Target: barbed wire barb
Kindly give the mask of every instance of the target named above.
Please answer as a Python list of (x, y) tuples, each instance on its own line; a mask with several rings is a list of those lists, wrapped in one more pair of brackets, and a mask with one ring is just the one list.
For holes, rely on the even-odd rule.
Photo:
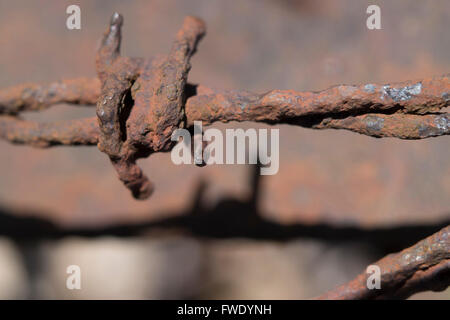
[[(0, 138), (15, 143), (27, 144), (37, 147), (47, 147), (59, 145), (97, 145), (100, 150), (108, 155), (121, 180), (137, 199), (147, 199), (152, 192), (153, 186), (137, 165), (136, 160), (157, 152), (168, 152), (173, 145), (171, 134), (177, 128), (192, 127), (194, 121), (202, 121), (204, 126), (216, 122), (245, 121), (262, 122), (272, 124), (287, 124), (316, 129), (343, 129), (378, 138), (391, 137), (402, 139), (422, 139), (450, 134), (450, 114), (444, 110), (450, 105), (450, 80), (448, 75), (427, 79), (387, 84), (341, 85), (317, 92), (300, 92), (292, 90), (274, 90), (264, 93), (254, 93), (243, 90), (221, 90), (187, 83), (188, 73), (191, 67), (189, 62), (206, 30), (204, 22), (197, 18), (187, 17), (176, 37), (169, 54), (145, 59), (120, 56), (121, 29), (124, 17), (115, 12), (96, 56), (97, 78), (89, 79), (84, 78), (65, 80), (45, 85), (26, 84), (0, 90)], [(21, 120), (20, 113), (26, 111), (39, 111), (60, 103), (95, 105), (97, 117), (79, 120), (43, 123)]]

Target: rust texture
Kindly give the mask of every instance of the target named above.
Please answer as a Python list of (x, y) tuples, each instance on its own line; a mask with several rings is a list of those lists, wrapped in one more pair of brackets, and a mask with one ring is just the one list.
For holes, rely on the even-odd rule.
[(109, 30), (105, 34), (96, 59), (98, 77), (101, 82), (101, 93), (97, 103), (97, 114), (99, 122), (100, 132), (98, 147), (102, 152), (108, 154), (121, 180), (131, 191), (136, 199), (145, 199), (152, 193), (153, 186), (136, 163), (137, 158), (148, 156), (152, 152), (168, 150), (171, 144), (170, 136), (175, 129), (183, 125), (186, 80), (190, 67), (189, 61), (194, 52), (198, 41), (205, 34), (205, 26), (201, 20), (191, 17), (186, 18), (182, 28), (177, 35), (170, 52), (167, 56), (159, 56), (151, 59), (131, 58), (119, 56), (121, 37), (122, 16), (116, 13), (111, 19)]
[(197, 88), (197, 95), (192, 97), (187, 101), (186, 108), (188, 124), (192, 124), (196, 120), (202, 120), (204, 124), (210, 124), (216, 121), (254, 121), (280, 124), (284, 123), (319, 129), (344, 129), (375, 137), (394, 137), (404, 139), (419, 139), (450, 134), (449, 114), (438, 111), (450, 105), (450, 99), (448, 93), (450, 89), (450, 80), (448, 76), (418, 81), (410, 81), (383, 86), (370, 84), (358, 86), (337, 86), (318, 92), (304, 92), (273, 90), (263, 94), (256, 94), (244, 91), (215, 91), (201, 86)]
[(0, 116), (0, 136), (14, 143), (27, 144), (36, 147), (47, 147), (55, 145), (96, 145), (98, 141), (98, 137), (100, 132), (96, 119), (94, 118), (75, 120), (61, 121), (50, 123), (40, 123), (32, 121), (25, 121), (13, 116)]
[(52, 105), (60, 103), (66, 103), (86, 105), (91, 105), (96, 103), (100, 92), (100, 87), (98, 79), (83, 78), (58, 81), (47, 85), (29, 84), (24, 84), (5, 90), (0, 90), (0, 114), (17, 114), (23, 111), (37, 111), (48, 108)]
[(378, 266), (381, 271), (381, 289), (367, 289), (367, 278), (371, 275), (365, 272), (359, 275), (353, 280), (333, 290), (326, 293), (317, 299), (405, 299), (418, 292), (425, 291), (444, 291), (450, 284), (450, 225), (440, 231), (410, 247), (396, 254), (391, 254), (372, 264)]
[[(146, 59), (120, 56), (121, 29), (123, 22), (122, 16), (116, 13), (111, 18), (110, 25), (102, 40), (96, 59), (98, 79), (83, 79), (65, 80), (47, 85), (28, 84), (0, 90), (0, 137), (14, 143), (28, 144), (39, 147), (47, 147), (57, 145), (97, 145), (100, 150), (108, 155), (120, 178), (138, 200), (148, 198), (154, 188), (135, 161), (140, 158), (148, 157), (151, 153), (169, 151), (173, 143), (170, 139), (173, 130), (182, 127), (191, 127), (197, 119), (207, 125), (214, 122), (245, 121), (265, 122), (271, 124), (288, 124), (317, 129), (343, 129), (374, 137), (393, 137), (403, 139), (421, 139), (450, 134), (450, 115), (442, 110), (450, 105), (450, 80), (448, 75), (434, 78), (381, 85), (369, 84), (356, 86), (341, 85), (317, 92), (299, 92), (291, 90), (273, 90), (261, 94), (240, 90), (220, 90), (188, 84), (187, 77), (190, 67), (189, 59), (195, 52), (198, 42), (205, 33), (205, 25), (199, 18), (187, 17), (174, 42), (169, 54)], [(97, 105), (97, 118), (43, 124), (21, 120), (19, 112), (41, 110), (58, 103)]]
[[(121, 31), (123, 16), (114, 13), (96, 56), (97, 78), (84, 78), (64, 80), (48, 84), (25, 84), (0, 90), (0, 137), (10, 142), (44, 148), (59, 145), (95, 145), (108, 156), (120, 179), (138, 200), (148, 198), (153, 190), (152, 184), (135, 162), (153, 153), (169, 151), (173, 145), (170, 138), (175, 129), (193, 126), (194, 121), (202, 121), (204, 126), (216, 122), (247, 121), (294, 125), (315, 129), (343, 129), (378, 138), (391, 137), (402, 139), (422, 139), (450, 134), (450, 115), (446, 109), (450, 104), (450, 82), (449, 75), (428, 79), (387, 84), (341, 85), (317, 92), (302, 92), (291, 90), (273, 90), (263, 93), (255, 93), (243, 90), (221, 90), (186, 83), (190, 66), (189, 60), (195, 52), (198, 42), (205, 33), (205, 25), (199, 18), (187, 17), (177, 35), (169, 53), (146, 59), (120, 56)], [(450, 225), (434, 235), (399, 253), (389, 255), (373, 264), (381, 267), (381, 290), (369, 290), (366, 285), (368, 274), (364, 272), (348, 283), (323, 295), (318, 299), (385, 299), (406, 298), (417, 292), (428, 290), (439, 291), (450, 285)], [(39, 111), (61, 103), (96, 106), (96, 117), (47, 123), (23, 120), (20, 116), (22, 112)]]

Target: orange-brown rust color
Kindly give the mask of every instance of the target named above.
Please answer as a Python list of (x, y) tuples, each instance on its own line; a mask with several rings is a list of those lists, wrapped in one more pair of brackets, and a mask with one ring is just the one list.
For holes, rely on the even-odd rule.
[(40, 123), (32, 121), (25, 121), (13, 116), (4, 115), (0, 117), (0, 137), (8, 140), (14, 143), (26, 144), (38, 147), (48, 147), (58, 145), (96, 145), (98, 140), (99, 130), (97, 122), (95, 118), (84, 119), (80, 120), (62, 121), (51, 123)]
[(25, 111), (36, 111), (48, 108), (52, 105), (60, 103), (67, 103), (85, 105), (90, 105), (95, 104), (100, 94), (100, 84), (99, 79), (85, 78), (64, 80), (45, 85), (31, 84), (24, 84), (17, 86), (0, 90), (0, 114), (16, 114)]
[(341, 286), (320, 296), (319, 299), (405, 299), (417, 292), (426, 290), (439, 291), (445, 290), (450, 284), (450, 225), (440, 231), (410, 247), (398, 253), (389, 255), (372, 264), (378, 266), (381, 271), (381, 288), (369, 290), (367, 287), (367, 278), (371, 275), (364, 272), (348, 283)]
[(173, 44), (171, 51), (168, 56), (160, 56), (152, 59), (128, 58), (119, 56), (123, 20), (122, 16), (116, 13), (112, 17), (108, 32), (104, 36), (102, 43), (97, 55), (97, 72), (102, 84), (101, 93), (97, 103), (97, 114), (99, 121), (100, 133), (98, 146), (101, 151), (108, 154), (121, 180), (131, 191), (134, 197), (138, 199), (144, 199), (149, 197), (153, 189), (152, 185), (136, 163), (137, 158), (146, 157), (153, 152), (169, 150), (172, 143), (170, 139), (172, 131), (181, 126), (184, 115), (185, 91), (187, 76), (190, 69), (189, 60), (194, 53), (198, 42), (205, 32), (205, 27), (203, 22), (197, 18), (187, 17)]
[[(341, 85), (317, 92), (299, 92), (291, 90), (273, 90), (260, 94), (241, 90), (225, 91), (187, 84), (187, 76), (190, 69), (190, 58), (195, 52), (197, 44), (205, 33), (205, 24), (197, 18), (187, 17), (174, 42), (169, 54), (148, 59), (120, 57), (122, 16), (114, 13), (96, 56), (98, 79), (85, 79), (65, 80), (48, 85), (31, 84), (0, 90), (0, 115), (0, 138), (16, 143), (22, 143), (40, 147), (56, 145), (88, 145), (97, 144), (99, 149), (108, 155), (120, 178), (137, 199), (146, 199), (151, 193), (153, 187), (136, 163), (137, 159), (148, 156), (154, 152), (169, 151), (173, 143), (170, 138), (174, 130), (181, 127), (191, 127), (194, 121), (202, 121), (205, 126), (214, 122), (251, 121), (278, 124), (284, 123), (317, 129), (344, 129), (375, 137), (394, 137), (404, 139), (420, 139), (450, 134), (449, 114), (439, 111), (450, 105), (450, 81), (448, 75), (436, 78), (381, 85), (369, 84), (356, 86)], [(97, 104), (97, 118), (44, 124), (21, 120), (10, 116), (25, 111), (37, 111), (62, 102), (77, 104)]]

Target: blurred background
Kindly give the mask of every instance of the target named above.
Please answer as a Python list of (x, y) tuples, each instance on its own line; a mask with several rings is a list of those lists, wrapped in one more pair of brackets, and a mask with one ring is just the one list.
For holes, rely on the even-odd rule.
[[(58, 147), (42, 150), (0, 142), (0, 299), (43, 299), (179, 299), (300, 299), (311, 298), (353, 278), (368, 265), (388, 253), (398, 251), (431, 234), (450, 222), (450, 146), (448, 137), (411, 141), (372, 138), (344, 131), (317, 131), (280, 124), (280, 170), (275, 176), (255, 176), (255, 168), (243, 165), (195, 166), (174, 166), (168, 153), (154, 155), (138, 162), (157, 187), (148, 201), (135, 201), (118, 179), (106, 156), (94, 147)], [(450, 2), (446, 0), (424, 1), (272, 0), (222, 1), (217, 0), (87, 1), (0, 1), (0, 88), (27, 82), (50, 82), (58, 79), (95, 76), (94, 60), (96, 47), (114, 11), (124, 14), (122, 53), (129, 56), (147, 56), (168, 52), (171, 42), (185, 15), (195, 15), (207, 21), (208, 32), (192, 61), (189, 82), (220, 88), (238, 88), (261, 92), (272, 89), (319, 90), (338, 84), (379, 83), (419, 79), (448, 73), (450, 69)], [(95, 108), (60, 105), (43, 112), (23, 114), (25, 118), (41, 122), (95, 116)], [(81, 30), (67, 30), (65, 8), (72, 3), (81, 6)], [(66, 290), (66, 267), (73, 264), (81, 266), (81, 290)], [(382, 30), (368, 30), (366, 9), (369, 4), (380, 5)], [(251, 123), (213, 124), (218, 129), (270, 126)], [(450, 299), (448, 290), (441, 293), (421, 293), (411, 298)]]

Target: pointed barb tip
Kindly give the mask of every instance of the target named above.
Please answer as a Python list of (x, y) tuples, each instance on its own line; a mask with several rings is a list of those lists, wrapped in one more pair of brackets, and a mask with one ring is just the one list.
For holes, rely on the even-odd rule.
[(120, 14), (116, 12), (112, 15), (110, 22), (110, 25), (113, 26), (113, 25), (118, 26), (122, 26), (123, 22), (123, 16)]

